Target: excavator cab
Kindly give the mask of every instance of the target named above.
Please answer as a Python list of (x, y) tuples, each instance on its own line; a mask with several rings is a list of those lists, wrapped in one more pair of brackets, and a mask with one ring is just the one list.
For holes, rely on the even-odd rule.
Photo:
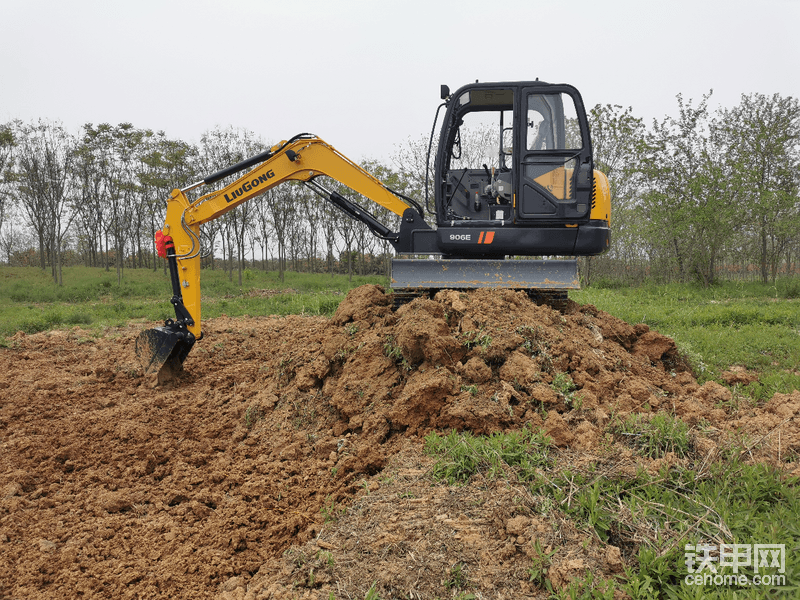
[(446, 86), (441, 86), (446, 108), (434, 164), (435, 231), (418, 230), (404, 237), (415, 241), (409, 252), (437, 254), (442, 257), (431, 260), (395, 259), (392, 264), (392, 287), (410, 295), (416, 290), (487, 288), (525, 289), (531, 297), (559, 307), (565, 303), (568, 290), (580, 288), (576, 257), (601, 254), (609, 245), (610, 193), (606, 176), (594, 170), (588, 123), (580, 93), (571, 85), (536, 82), (472, 83), (451, 94)]
[[(608, 243), (608, 207), (593, 212), (594, 169), (588, 123), (580, 94), (572, 85), (531, 82), (472, 84), (463, 87), (447, 98), (447, 109), (435, 161), (435, 204), (440, 246), (446, 254), (483, 256), (488, 255), (589, 255), (603, 253)], [(476, 238), (461, 230), (465, 228), (485, 230), (493, 229), (491, 253), (485, 244), (471, 244)]]

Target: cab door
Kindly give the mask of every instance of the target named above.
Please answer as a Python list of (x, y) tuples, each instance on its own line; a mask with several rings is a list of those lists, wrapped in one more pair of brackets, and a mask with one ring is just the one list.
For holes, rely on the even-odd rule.
[(592, 175), (592, 159), (585, 113), (578, 92), (570, 86), (543, 85), (523, 88), (517, 121), (520, 125), (517, 146), (521, 151), (515, 153), (518, 178), (517, 219), (521, 221), (570, 222), (587, 218), (589, 213)]

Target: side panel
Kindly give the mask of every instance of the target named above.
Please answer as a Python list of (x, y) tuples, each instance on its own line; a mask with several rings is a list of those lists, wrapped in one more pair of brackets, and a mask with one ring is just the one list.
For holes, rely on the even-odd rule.
[(523, 256), (538, 255), (573, 255), (578, 229), (562, 227), (510, 227), (500, 228), (494, 227), (448, 227), (438, 229), (439, 245), (443, 252), (454, 256), (517, 255)]

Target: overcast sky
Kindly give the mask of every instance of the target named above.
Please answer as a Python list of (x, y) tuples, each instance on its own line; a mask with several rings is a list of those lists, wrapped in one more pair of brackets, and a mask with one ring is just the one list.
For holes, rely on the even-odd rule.
[(265, 141), (277, 141), (301, 132), (315, 133), (356, 161), (366, 157), (387, 160), (406, 139), (427, 136), (439, 101), (439, 85), (446, 82), (453, 90), (470, 81), (533, 80), (573, 83), (581, 92), (587, 107), (605, 103), (629, 106), (648, 122), (677, 112), (676, 94), (697, 102), (712, 88), (711, 108), (736, 106), (742, 94), (761, 93), (800, 97), (800, 0), (454, 0), (122, 0), (0, 0), (0, 123), (14, 119), (59, 121), (76, 134), (82, 123), (131, 123), (137, 127), (165, 131), (168, 136), (196, 144), (204, 131), (228, 125), (252, 130)]

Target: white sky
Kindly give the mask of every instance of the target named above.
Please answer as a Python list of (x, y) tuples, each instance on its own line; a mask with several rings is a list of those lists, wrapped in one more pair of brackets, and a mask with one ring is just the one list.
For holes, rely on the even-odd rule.
[(0, 0), (0, 121), (45, 119), (59, 121), (76, 134), (81, 124), (130, 122), (194, 144), (215, 125), (249, 128), (266, 141), (278, 141), (304, 131), (317, 134), (354, 160), (372, 158), (386, 161), (407, 138), (427, 137), (439, 99), (439, 85), (446, 82), (453, 90), (470, 81), (533, 80), (571, 83), (581, 91), (587, 108), (599, 103), (629, 106), (647, 122), (677, 113), (676, 94), (697, 102), (712, 88), (711, 108), (736, 106), (741, 95), (755, 92), (800, 97), (800, 0), (124, 0)]

